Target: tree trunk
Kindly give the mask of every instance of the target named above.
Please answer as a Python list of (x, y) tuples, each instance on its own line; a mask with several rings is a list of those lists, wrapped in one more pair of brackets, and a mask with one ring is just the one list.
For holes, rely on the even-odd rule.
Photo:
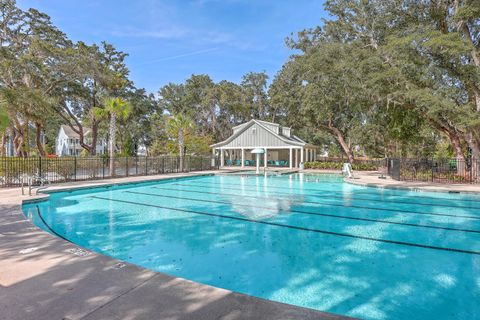
[(19, 123), (18, 119), (15, 119), (15, 122), (13, 127), (14, 135), (14, 150), (15, 156), (22, 157), (26, 157), (25, 143), (26, 141), (25, 136), (26, 138), (26, 132), (24, 126)]
[(43, 143), (41, 138), (42, 128), (42, 124), (39, 122), (35, 122), (36, 130), (36, 144), (38, 151), (38, 152), (41, 157), (45, 157), (46, 155), (46, 154)]
[(329, 129), (333, 134), (335, 138), (340, 145), (345, 155), (347, 156), (349, 163), (353, 164), (354, 160), (354, 156), (349, 146), (346, 142), (344, 138), (343, 133), (338, 129), (337, 128), (330, 125)]
[(478, 142), (475, 138), (472, 132), (470, 132), (465, 135), (465, 138), (472, 152), (472, 156), (475, 158), (480, 159), (479, 157), (480, 153), (480, 146)]
[(184, 150), (184, 135), (183, 130), (180, 130), (178, 134), (179, 153), (180, 157), (180, 161), (179, 168), (180, 172), (183, 172)]
[(449, 138), (453, 148), (456, 157), (457, 163), (457, 175), (462, 175), (465, 173), (466, 163), (464, 154), (462, 148), (461, 141), (459, 135), (454, 132), (447, 132), (447, 134)]
[(461, 144), (460, 138), (457, 134), (451, 133), (449, 133), (449, 138), (452, 144), (457, 161), (458, 160), (462, 160), (464, 161), (465, 159)]
[(83, 129), (83, 127), (81, 131), (80, 129), (79, 138), (80, 146), (83, 148), (90, 154), (92, 153), (92, 145), (89, 145), (85, 143), (85, 137)]
[(91, 141), (91, 150), (90, 148), (89, 153), (91, 156), (95, 156), (96, 155), (96, 151), (98, 135), (98, 122), (94, 119), (92, 119), (91, 136), (92, 140)]
[[(91, 139), (92, 137), (91, 144), (91, 148), (88, 153), (92, 156), (96, 155), (97, 140), (98, 132), (98, 122), (95, 117), (94, 112), (91, 112)], [(97, 91), (96, 89), (97, 83), (95, 78), (93, 81), (92, 103), (92, 109), (90, 110), (95, 110), (96, 106), (96, 95)]]
[(81, 147), (85, 149), (90, 155), (92, 152), (92, 145), (85, 144), (85, 137), (83, 127), (81, 123), (69, 108), (64, 101), (57, 110), (57, 114), (62, 118), (71, 129), (79, 135), (79, 140)]
[(116, 120), (116, 116), (114, 112), (113, 111), (110, 115), (109, 136), (109, 148), (110, 164), (109, 168), (110, 170), (110, 174), (112, 177), (115, 176), (115, 152)]
[(464, 174), (466, 165), (464, 150), (462, 148), (462, 137), (460, 133), (452, 126), (446, 122), (444, 122), (432, 118), (428, 118), (433, 127), (443, 133), (447, 136), (454, 151), (457, 162), (457, 174), (460, 175)]

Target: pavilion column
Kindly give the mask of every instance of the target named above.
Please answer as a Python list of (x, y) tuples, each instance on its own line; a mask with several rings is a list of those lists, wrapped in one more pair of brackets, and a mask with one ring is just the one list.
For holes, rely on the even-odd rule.
[(316, 161), (316, 154), (317, 150), (315, 149), (314, 148), (313, 155), (313, 161)]
[(293, 167), (293, 152), (292, 148), (289, 148), (289, 168), (292, 169)]
[(299, 168), (299, 162), (298, 149), (295, 149), (295, 167), (298, 168)]
[(224, 167), (225, 163), (224, 154), (224, 150), (222, 149), (220, 149), (220, 162), (221, 162), (220, 166), (223, 167)]
[(300, 151), (300, 163), (304, 163), (304, 148), (302, 147)]
[(216, 159), (216, 149), (214, 148), (212, 148), (212, 155), (211, 166), (214, 167), (215, 167)]
[(245, 164), (245, 151), (243, 147), (241, 150), (241, 167), (244, 168)]
[(265, 148), (264, 159), (264, 168), (267, 168), (268, 167), (267, 162), (268, 164), (268, 150), (269, 149)]

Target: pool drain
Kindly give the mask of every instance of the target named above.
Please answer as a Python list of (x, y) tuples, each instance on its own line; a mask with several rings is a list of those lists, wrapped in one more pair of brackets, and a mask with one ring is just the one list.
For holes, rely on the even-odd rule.
[(126, 264), (124, 263), (118, 263), (116, 264), (112, 267), (112, 268), (116, 270), (122, 269), (122, 268), (126, 267)]
[(31, 253), (39, 249), (37, 248), (39, 247), (33, 247), (31, 248), (27, 248), (19, 251), (19, 254), (26, 254)]
[(86, 250), (78, 248), (71, 248), (73, 249), (68, 249), (67, 252), (73, 254), (77, 256), (83, 257), (91, 255), (92, 253)]

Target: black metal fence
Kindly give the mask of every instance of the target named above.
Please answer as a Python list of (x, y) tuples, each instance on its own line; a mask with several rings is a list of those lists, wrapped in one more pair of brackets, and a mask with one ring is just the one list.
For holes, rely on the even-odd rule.
[(469, 159), (465, 160), (449, 159), (387, 159), (387, 167), (388, 173), (393, 179), (403, 181), (414, 181), (452, 184), (459, 183), (480, 183), (480, 160)]
[(28, 183), (29, 176), (36, 175), (47, 179), (52, 183), (75, 181), (93, 180), (111, 178), (146, 175), (152, 175), (183, 172), (211, 170), (218, 169), (218, 160), (209, 156), (185, 156), (182, 164), (180, 157), (170, 156), (162, 156), (154, 157), (115, 157), (115, 172), (111, 175), (109, 167), (110, 159), (105, 157), (70, 157), (48, 158), (32, 157), (28, 158), (6, 157), (0, 157), (0, 187), (10, 187), (19, 186), (23, 183)]

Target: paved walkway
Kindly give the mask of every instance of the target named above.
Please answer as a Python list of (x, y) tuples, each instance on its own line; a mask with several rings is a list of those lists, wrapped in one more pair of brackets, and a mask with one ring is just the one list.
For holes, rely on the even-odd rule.
[[(201, 284), (151, 271), (99, 254), (87, 251), (38, 229), (21, 212), (21, 202), (35, 197), (21, 196), (20, 188), (0, 190), (0, 320), (24, 320), (125, 319), (145, 319), (152, 320), (161, 319), (180, 320), (223, 319), (227, 320), (248, 319), (347, 319), (343, 317), (261, 299)], [(117, 184), (192, 175), (191, 173), (159, 176), (127, 178), (89, 182), (78, 182), (52, 186), (51, 189), (57, 189), (98, 186), (112, 183)]]
[(388, 188), (419, 190), (434, 192), (450, 192), (473, 193), (480, 193), (480, 184), (444, 184), (424, 182), (411, 182), (394, 180), (389, 177), (382, 179), (380, 178), (381, 174), (377, 172), (360, 172), (356, 171), (354, 173), (355, 179), (345, 179), (346, 182), (359, 185), (375, 187)]

